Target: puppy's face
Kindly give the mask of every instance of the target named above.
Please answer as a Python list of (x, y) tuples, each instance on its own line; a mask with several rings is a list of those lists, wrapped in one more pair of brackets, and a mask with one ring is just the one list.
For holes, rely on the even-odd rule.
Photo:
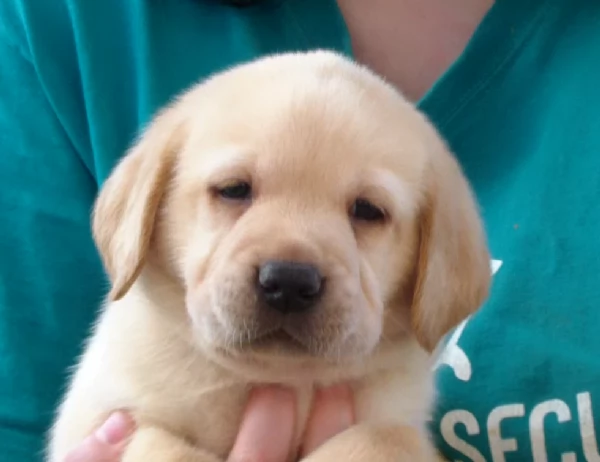
[(180, 282), (186, 293), (186, 308), (198, 346), (214, 356), (245, 361), (255, 358), (277, 361), (297, 358), (338, 365), (367, 357), (376, 347), (414, 336), (430, 350), (442, 334), (478, 306), (486, 295), (489, 278), (489, 260), (475, 206), (460, 170), (428, 123), (388, 86), (367, 71), (327, 52), (274, 57), (236, 68), (193, 89), (160, 115), (110, 178), (99, 197), (95, 215), (95, 236), (113, 282), (113, 299), (124, 294), (137, 277), (149, 247), (155, 246), (166, 272)]
[[(251, 351), (257, 354), (308, 354), (334, 360), (367, 354), (381, 337), (384, 307), (393, 301), (401, 303), (397, 289), (408, 282), (416, 243), (416, 188), (422, 167), (397, 155), (402, 137), (397, 130), (382, 129), (368, 120), (374, 113), (357, 116), (343, 106), (345, 97), (326, 99), (333, 88), (295, 96), (260, 114), (252, 107), (237, 120), (223, 117), (223, 125), (212, 124), (211, 133), (199, 137), (197, 127), (180, 153), (177, 174), (165, 207), (163, 237), (172, 240), (168, 246), (187, 288), (187, 308), (202, 343), (225, 352)], [(408, 327), (399, 316), (397, 327)]]

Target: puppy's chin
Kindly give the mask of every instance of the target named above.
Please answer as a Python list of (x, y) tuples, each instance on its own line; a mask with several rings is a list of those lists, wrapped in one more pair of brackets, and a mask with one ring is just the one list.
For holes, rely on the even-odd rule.
[(313, 315), (265, 316), (259, 308), (252, 314), (240, 315), (239, 311), (209, 302), (211, 298), (200, 292), (194, 296), (187, 296), (188, 312), (192, 321), (195, 344), (212, 361), (242, 376), (247, 380), (270, 381), (281, 383), (295, 383), (304, 381), (317, 382), (332, 380), (343, 372), (362, 368), (378, 344), (381, 336), (381, 316), (355, 302), (354, 306), (346, 307), (333, 311), (345, 313), (334, 322), (328, 322), (329, 317), (317, 312)]

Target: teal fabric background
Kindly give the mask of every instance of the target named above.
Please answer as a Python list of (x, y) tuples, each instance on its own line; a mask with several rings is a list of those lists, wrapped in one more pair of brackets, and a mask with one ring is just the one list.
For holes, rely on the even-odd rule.
[[(478, 314), (450, 336), (436, 372), (441, 393), (432, 430), (443, 452), (456, 461), (600, 461), (594, 420), (600, 417), (600, 346), (598, 310), (600, 263), (600, 154), (600, 4), (593, 0), (497, 0), (463, 55), (420, 103), (454, 149), (476, 191), (483, 212), (493, 258), (499, 261), (490, 299)], [(158, 107), (187, 86), (213, 72), (266, 53), (295, 49), (328, 48), (349, 51), (347, 32), (334, 0), (267, 0), (259, 6), (238, 10), (213, 1), (189, 0), (3, 0), (0, 11), (0, 462), (41, 461), (42, 438), (64, 385), (67, 369), (74, 361), (107, 287), (90, 235), (89, 214), (97, 189), (122, 153)]]
[(498, 260), (491, 297), (482, 310), (451, 337), (437, 368), (440, 398), (432, 428), (444, 453), (455, 461), (557, 461), (600, 461), (596, 424), (600, 416), (600, 337), (596, 332), (600, 322), (600, 207), (600, 3), (586, 0), (499, 0), (492, 9), (463, 55), (421, 103), (455, 150), (479, 197), (494, 259)]

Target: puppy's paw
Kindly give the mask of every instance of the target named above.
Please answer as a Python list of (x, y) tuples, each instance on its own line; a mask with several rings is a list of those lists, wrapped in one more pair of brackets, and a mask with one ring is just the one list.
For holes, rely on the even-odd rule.
[(154, 427), (142, 427), (137, 430), (126, 450), (121, 462), (223, 462), (218, 457), (203, 450), (193, 447), (184, 440), (162, 429)]
[(419, 430), (408, 426), (376, 426), (361, 424), (353, 427), (336, 436), (301, 461), (304, 462), (332, 462), (336, 461), (353, 462), (428, 462), (436, 460), (433, 449)]

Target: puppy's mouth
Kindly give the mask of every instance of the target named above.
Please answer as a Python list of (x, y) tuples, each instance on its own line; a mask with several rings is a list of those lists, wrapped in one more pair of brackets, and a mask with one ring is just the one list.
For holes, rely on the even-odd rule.
[(279, 328), (257, 338), (248, 344), (248, 346), (251, 351), (259, 353), (264, 352), (279, 352), (288, 354), (292, 353), (299, 354), (309, 354), (309, 350), (304, 344), (289, 333), (284, 328)]

